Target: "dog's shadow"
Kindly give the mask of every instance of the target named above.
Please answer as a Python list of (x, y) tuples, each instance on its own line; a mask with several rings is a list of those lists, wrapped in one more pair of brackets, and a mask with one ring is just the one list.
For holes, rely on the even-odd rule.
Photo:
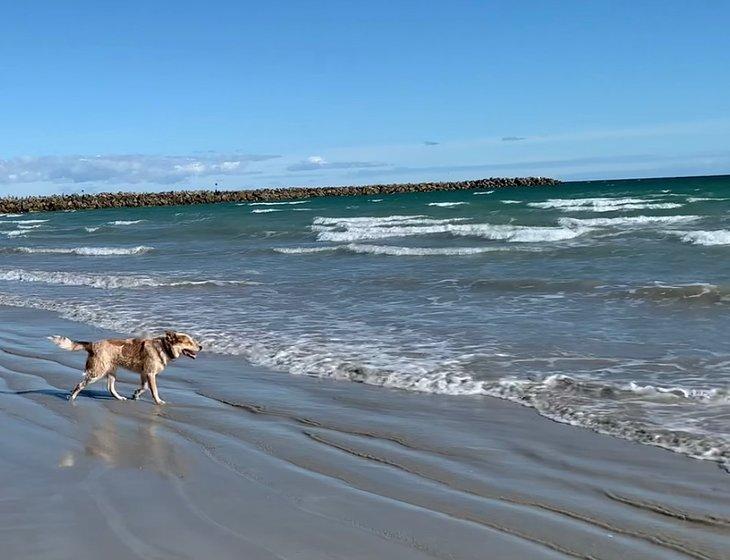
[[(70, 392), (56, 389), (39, 389), (37, 390), (5, 391), (0, 391), (0, 394), (13, 395), (43, 395), (58, 398), (65, 401), (69, 401)], [(90, 398), (96, 400), (116, 400), (112, 396), (105, 392), (100, 390), (92, 390), (86, 389), (79, 394), (80, 397)]]

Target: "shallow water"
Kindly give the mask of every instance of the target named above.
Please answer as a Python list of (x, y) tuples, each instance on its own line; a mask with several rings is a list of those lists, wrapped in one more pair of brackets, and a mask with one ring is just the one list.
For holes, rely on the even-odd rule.
[(548, 417), (723, 462), (730, 458), (728, 315), (730, 300), (730, 177), (577, 183), (557, 187), (411, 194), (251, 204), (107, 210), (0, 217), (0, 302), (60, 310), (67, 317), (126, 332), (143, 333), (172, 327), (199, 335), (207, 347), (290, 372), (435, 393), (495, 395), (532, 406)]

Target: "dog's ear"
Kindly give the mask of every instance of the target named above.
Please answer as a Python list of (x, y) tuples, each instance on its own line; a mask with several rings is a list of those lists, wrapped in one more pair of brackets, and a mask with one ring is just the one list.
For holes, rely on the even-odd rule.
[(177, 340), (177, 333), (174, 331), (166, 331), (165, 334), (167, 340), (171, 343), (175, 343)]

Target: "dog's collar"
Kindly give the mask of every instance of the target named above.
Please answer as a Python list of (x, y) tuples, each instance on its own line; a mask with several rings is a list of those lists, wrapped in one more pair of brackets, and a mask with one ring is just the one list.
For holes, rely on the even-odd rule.
[(175, 359), (176, 357), (173, 352), (172, 347), (169, 341), (164, 337), (161, 341), (161, 345), (163, 353), (170, 361)]

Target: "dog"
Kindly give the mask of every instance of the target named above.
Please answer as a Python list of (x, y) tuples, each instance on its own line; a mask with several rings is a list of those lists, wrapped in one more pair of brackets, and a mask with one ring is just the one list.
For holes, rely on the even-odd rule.
[(112, 396), (119, 400), (127, 400), (116, 391), (115, 385), (117, 368), (122, 368), (140, 374), (140, 386), (131, 397), (137, 401), (149, 387), (156, 404), (162, 405), (166, 402), (160, 398), (155, 377), (172, 361), (183, 355), (194, 360), (203, 347), (188, 334), (171, 331), (166, 331), (165, 335), (156, 338), (108, 339), (92, 342), (75, 341), (63, 336), (52, 336), (48, 339), (64, 350), (73, 351), (85, 350), (88, 354), (85, 369), (85, 376), (72, 390), (69, 397), (70, 401), (74, 401), (80, 392), (89, 385), (106, 377), (108, 389)]

